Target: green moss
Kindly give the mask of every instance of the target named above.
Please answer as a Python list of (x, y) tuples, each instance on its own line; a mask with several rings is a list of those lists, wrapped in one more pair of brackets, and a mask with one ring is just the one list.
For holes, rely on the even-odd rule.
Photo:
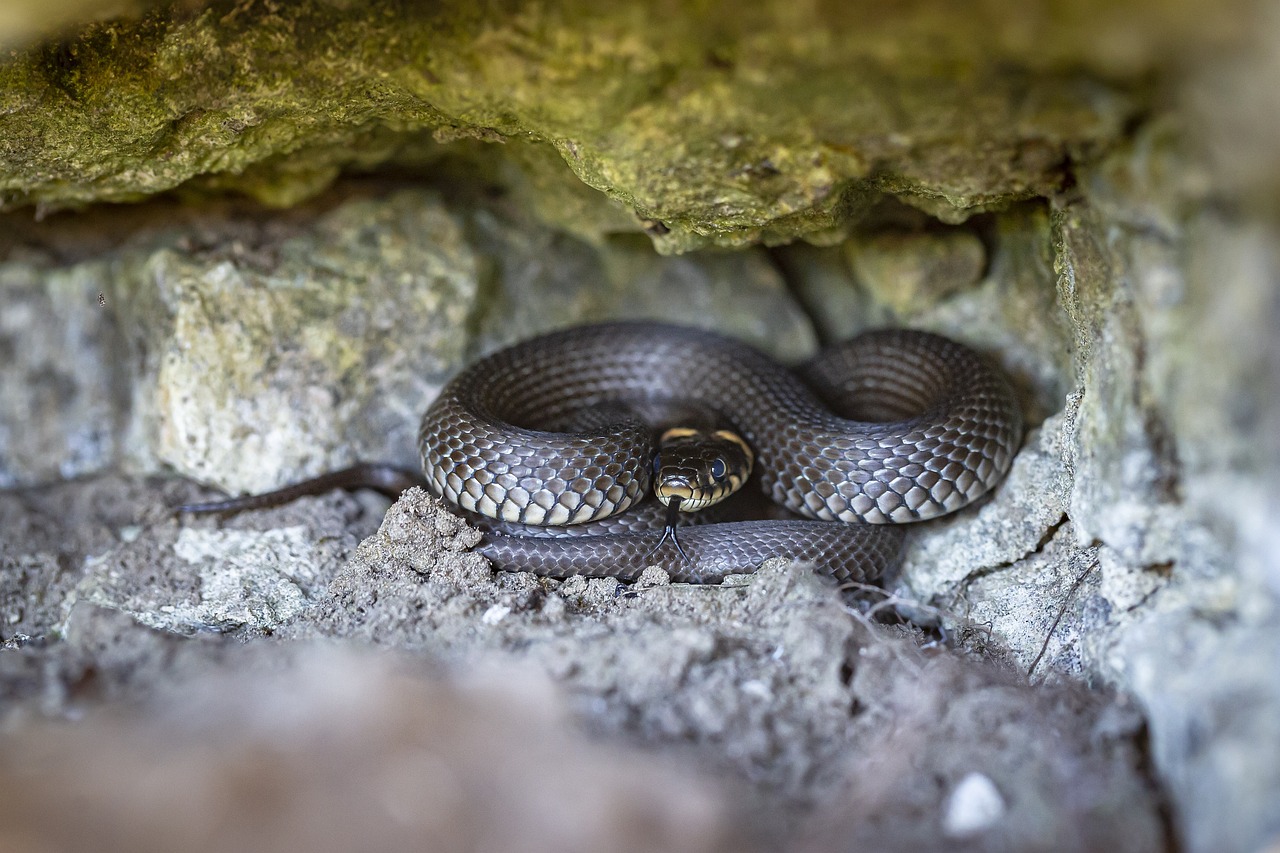
[[(1057, 188), (1067, 161), (1090, 156), (1117, 138), (1143, 101), (1140, 81), (1160, 57), (1157, 49), (1187, 35), (1171, 23), (1157, 29), (1126, 66), (1090, 54), (1094, 27), (1133, 25), (1150, 3), (1068, 5), (1035, 15), (1013, 2), (993, 6), (986, 17), (956, 15), (931, 4), (823, 4), (806, 12), (791, 0), (774, 0), (732, 9), (718, 1), (598, 4), (586, 1), (430, 3), (305, 1), (293, 4), (217, 3), (198, 11), (155, 10), (137, 19), (89, 25), (72, 38), (14, 53), (0, 68), (0, 206), (58, 207), (134, 199), (184, 186), (188, 192), (238, 190), (272, 204), (290, 205), (321, 189), (344, 169), (374, 167), (437, 136), (530, 142), (512, 160), (526, 172), (526, 186), (556, 187), (541, 208), (545, 217), (583, 235), (644, 228), (662, 251), (787, 241), (803, 235), (829, 241), (883, 192), (896, 195), (950, 221)], [(598, 203), (547, 168), (553, 150), (579, 181), (612, 201)]]

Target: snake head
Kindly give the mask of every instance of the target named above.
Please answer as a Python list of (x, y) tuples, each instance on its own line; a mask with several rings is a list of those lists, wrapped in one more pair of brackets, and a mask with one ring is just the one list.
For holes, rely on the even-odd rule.
[(703, 430), (680, 427), (666, 430), (660, 437), (653, 465), (653, 489), (659, 501), (675, 511), (691, 512), (700, 510), (724, 500), (744, 485), (749, 477), (753, 466), (754, 454), (742, 438), (729, 430)]

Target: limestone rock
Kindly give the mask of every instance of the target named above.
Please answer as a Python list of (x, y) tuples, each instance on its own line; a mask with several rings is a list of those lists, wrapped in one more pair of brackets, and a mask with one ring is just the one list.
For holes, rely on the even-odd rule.
[(274, 9), (253, 5), (167, 6), (100, 23), (13, 55), (0, 66), (0, 197), (6, 207), (132, 200), (178, 187), (193, 193), (234, 188), (274, 204), (293, 204), (329, 185), (341, 170), (391, 163), (420, 164), (432, 137), (540, 146), (560, 156), (564, 177), (602, 191), (608, 200), (585, 211), (580, 230), (628, 219), (666, 252), (837, 234), (887, 192), (951, 221), (1056, 189), (1063, 181), (1065, 161), (1107, 145), (1139, 108), (1140, 80), (1187, 44), (1219, 38), (1232, 13), (1196, 2), (1164, 3), (1153, 17), (1144, 2), (1070, 4), (1045, 17), (1018, 3), (998, 3), (981, 13), (958, 16), (924, 5), (887, 10), (877, 3), (806, 13), (786, 3), (754, 4), (750, 13), (722, 4), (596, 4), (565, 0), (515, 14), (458, 2), (426, 9), (380, 2), (340, 4), (311, 0)]
[(645, 244), (619, 237), (595, 247), (490, 207), (409, 189), (384, 197), (354, 197), (283, 227), (233, 214), (205, 222), (195, 233), (152, 225), (100, 259), (60, 266), (44, 252), (0, 263), (0, 295), (8, 306), (0, 325), (0, 344), (13, 355), (0, 370), (0, 482), (20, 484), (91, 473), (119, 463), (141, 471), (172, 470), (231, 491), (261, 491), (360, 459), (386, 460), (417, 468), (416, 430), (422, 410), (467, 359), (504, 344), (568, 324), (624, 317), (646, 317), (720, 329), (757, 344), (784, 360), (796, 361), (814, 353), (813, 327), (790, 296), (776, 270), (759, 251), (674, 258), (657, 257)]

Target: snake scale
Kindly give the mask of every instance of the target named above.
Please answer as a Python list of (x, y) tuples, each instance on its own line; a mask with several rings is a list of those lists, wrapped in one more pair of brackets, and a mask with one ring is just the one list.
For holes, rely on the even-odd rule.
[(808, 561), (841, 582), (872, 580), (896, 561), (903, 541), (903, 523), (931, 519), (961, 508), (990, 490), (1007, 472), (1022, 436), (1021, 413), (1007, 381), (972, 350), (949, 339), (916, 330), (872, 331), (828, 350), (803, 371), (804, 379), (748, 345), (707, 331), (650, 322), (621, 322), (571, 328), (524, 341), (479, 360), (453, 379), (423, 416), (419, 434), (422, 465), (430, 490), (461, 509), (514, 525), (598, 524), (638, 503), (649, 487), (655, 432), (643, 413), (659, 401), (701, 405), (735, 429), (755, 451), (757, 472), (752, 480), (770, 499), (803, 520), (759, 520), (688, 526), (679, 533), (683, 554), (651, 532), (618, 532), (568, 537), (514, 535), (498, 524), (479, 549), (499, 568), (559, 576), (579, 574), (635, 579), (649, 564), (663, 565), (677, 581), (708, 582), (780, 555)]

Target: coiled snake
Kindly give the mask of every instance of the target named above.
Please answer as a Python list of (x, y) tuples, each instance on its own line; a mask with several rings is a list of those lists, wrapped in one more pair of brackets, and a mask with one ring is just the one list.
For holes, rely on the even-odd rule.
[[(675, 581), (709, 582), (776, 556), (804, 560), (841, 582), (872, 580), (898, 560), (905, 523), (930, 519), (960, 509), (990, 490), (1006, 473), (1022, 437), (1022, 418), (1008, 383), (971, 349), (935, 334), (904, 330), (874, 331), (827, 350), (803, 371), (804, 379), (746, 344), (706, 331), (651, 322), (621, 322), (571, 328), (518, 343), (475, 362), (449, 382), (423, 416), (419, 437), (426, 488), (463, 510), (490, 520), (480, 550), (497, 568), (562, 577), (578, 574), (633, 580), (650, 564), (665, 567)], [(656, 514), (624, 513), (648, 493), (658, 427), (686, 417), (734, 428), (743, 456), (755, 459), (755, 482), (774, 503), (805, 519), (762, 519), (682, 527), (677, 541), (648, 528)], [(361, 465), (262, 495), (180, 507), (189, 512), (234, 511), (276, 504), (331, 488), (367, 486), (393, 494), (423, 479), (390, 466)], [(562, 525), (586, 535), (553, 536), (522, 525)], [(713, 452), (708, 461), (716, 484), (732, 477)], [(682, 487), (689, 504), (699, 503)]]
[[(709, 582), (777, 555), (807, 560), (840, 581), (871, 580), (896, 560), (902, 541), (901, 523), (935, 518), (965, 506), (991, 489), (1006, 473), (1022, 436), (1021, 414), (1006, 381), (971, 350), (945, 338), (915, 330), (874, 331), (825, 352), (805, 373), (807, 382), (752, 347), (711, 332), (649, 322), (623, 322), (573, 328), (528, 340), (481, 359), (452, 380), (424, 415), (420, 431), (421, 460), (431, 491), (465, 510), (503, 521), (542, 524), (580, 523), (621, 513), (647, 493), (655, 435), (641, 413), (661, 401), (704, 407), (735, 429), (755, 452), (758, 486), (776, 503), (809, 520), (758, 520), (686, 527), (679, 533), (680, 550), (647, 531), (547, 538), (490, 532), (481, 550), (497, 567), (558, 576), (588, 574), (633, 579), (649, 564), (662, 564), (676, 581)], [(585, 412), (594, 425), (561, 431)]]

